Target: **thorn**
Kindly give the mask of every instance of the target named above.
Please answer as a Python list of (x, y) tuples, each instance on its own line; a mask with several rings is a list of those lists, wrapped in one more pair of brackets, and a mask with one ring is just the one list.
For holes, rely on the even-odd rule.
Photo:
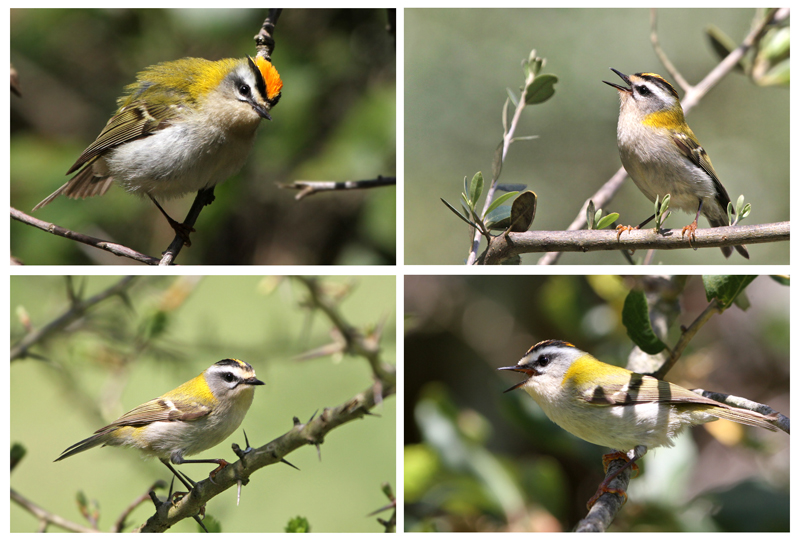
[(238, 485), (237, 494), (237, 506), (239, 506), (241, 494), (242, 486), (243, 486), (241, 480), (237, 480), (237, 487)]
[(299, 471), (301, 470), (283, 458), (281, 458), (280, 461), (281, 462), (286, 464)]
[(209, 532), (198, 515), (194, 515), (192, 518), (197, 522), (206, 533), (210, 533)]

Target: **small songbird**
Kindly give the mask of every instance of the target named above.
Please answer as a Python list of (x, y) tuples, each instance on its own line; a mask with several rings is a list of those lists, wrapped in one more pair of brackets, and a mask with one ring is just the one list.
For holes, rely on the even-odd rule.
[(67, 173), (76, 175), (34, 207), (34, 211), (48, 204), (61, 194), (74, 199), (104, 194), (114, 180), (129, 192), (150, 197), (172, 226), (187, 242), (189, 230), (168, 216), (158, 203), (158, 199), (168, 199), (215, 186), (238, 172), (243, 166), (255, 140), (256, 131), (262, 119), (271, 120), (270, 111), (279, 101), (283, 84), (275, 67), (267, 59), (259, 57), (213, 61), (197, 58), (185, 58), (148, 67), (137, 75), (137, 81), (127, 87), (117, 102), (118, 108), (98, 137), (80, 156)]
[[(591, 443), (620, 451), (604, 457), (604, 463), (617, 458), (628, 460), (628, 468), (650, 448), (671, 447), (674, 439), (684, 428), (720, 419), (724, 419), (773, 431), (777, 430), (773, 423), (777, 418), (777, 413), (768, 416), (752, 411), (734, 407), (705, 397), (677, 385), (616, 366), (604, 363), (569, 343), (557, 340), (545, 340), (531, 347), (515, 366), (498, 368), (526, 374), (526, 379), (509, 388), (506, 392), (521, 388), (529, 394), (551, 420), (572, 434)], [(604, 492), (615, 492), (607, 486), (625, 467), (606, 478), (588, 504), (589, 509)], [(632, 449), (635, 455), (632, 459), (626, 455)]]
[[(730, 198), (715, 171), (708, 155), (686, 122), (677, 92), (662, 76), (652, 73), (639, 73), (627, 75), (611, 68), (629, 87), (602, 81), (618, 90), (620, 98), (620, 110), (617, 129), (617, 141), (622, 164), (634, 183), (651, 202), (670, 193), (670, 206), (689, 213), (696, 212), (694, 221), (683, 228), (682, 235), (688, 232), (690, 240), (694, 240), (698, 217), (702, 213), (712, 227), (728, 226), (727, 208)], [(618, 235), (626, 230), (637, 229), (650, 221), (653, 216), (636, 227), (618, 226)], [(738, 245), (734, 248), (744, 257), (750, 259), (746, 246)], [(732, 254), (731, 246), (724, 246), (720, 248), (726, 258)]]
[(174, 389), (129, 411), (112, 423), (98, 430), (91, 436), (67, 448), (55, 461), (59, 461), (97, 446), (122, 446), (136, 448), (145, 455), (157, 457), (183, 482), (182, 476), (169, 464), (198, 463), (216, 463), (218, 467), (212, 475), (228, 464), (224, 459), (186, 460), (185, 456), (195, 455), (221, 443), (239, 427), (253, 401), (255, 386), (265, 384), (258, 379), (251, 365), (238, 359), (224, 359), (212, 365), (198, 376)]

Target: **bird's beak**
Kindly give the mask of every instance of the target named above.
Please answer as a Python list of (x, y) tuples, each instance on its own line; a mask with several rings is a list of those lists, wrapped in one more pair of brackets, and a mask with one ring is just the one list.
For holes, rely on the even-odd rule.
[(253, 106), (258, 115), (265, 119), (269, 120), (273, 120), (272, 119), (270, 115), (265, 107), (259, 104), (254, 104)]
[(540, 374), (533, 369), (523, 366), (516, 365), (518, 366), (505, 367), (501, 367), (497, 370), (508, 370), (518, 372), (525, 373), (528, 377), (522, 381), (507, 389), (504, 393), (514, 390), (522, 386), (527, 382), (530, 377), (536, 375)]
[[(620, 92), (631, 93), (632, 89), (621, 86), (611, 82), (603, 81), (605, 83), (615, 88)], [(631, 86), (631, 82), (628, 76), (613, 68), (609, 68), (614, 72), (630, 87)]]
[(251, 377), (246, 379), (245, 380), (244, 378), (243, 383), (250, 385), (264, 385), (263, 381), (259, 380), (255, 377)]

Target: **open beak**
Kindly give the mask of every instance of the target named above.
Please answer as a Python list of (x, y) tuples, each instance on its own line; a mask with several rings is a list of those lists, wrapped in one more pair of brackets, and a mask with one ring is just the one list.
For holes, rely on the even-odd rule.
[(528, 376), (522, 381), (516, 384), (508, 389), (504, 391), (504, 393), (509, 392), (518, 388), (522, 387), (528, 380), (531, 377), (538, 374), (535, 370), (522, 366), (516, 365), (518, 366), (505, 367), (501, 367), (497, 370), (507, 370), (524, 373)]
[[(627, 88), (607, 81), (602, 81), (605, 83), (617, 89), (618, 91), (627, 93), (631, 94), (632, 90), (631, 88)], [(628, 76), (613, 68), (609, 68), (614, 72), (630, 87), (631, 86), (631, 82)]]

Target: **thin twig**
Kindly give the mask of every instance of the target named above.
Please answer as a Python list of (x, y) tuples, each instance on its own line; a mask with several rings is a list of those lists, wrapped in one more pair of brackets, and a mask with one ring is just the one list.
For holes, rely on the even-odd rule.
[(79, 318), (85, 315), (88, 310), (111, 296), (124, 294), (137, 278), (136, 276), (126, 276), (112, 286), (85, 301), (73, 302), (66, 312), (42, 328), (31, 331), (11, 349), (10, 354), (11, 361), (22, 358), (28, 355), (28, 350), (33, 346), (47, 339), (54, 333), (66, 327)]
[(12, 488), (10, 491), (11, 500), (15, 502), (38, 519), (46, 524), (53, 524), (68, 531), (84, 533), (98, 533), (99, 530), (87, 527), (67, 520), (60, 516), (47, 511), (21, 495)]
[[(505, 163), (505, 159), (521, 116), (523, 110), (527, 104), (527, 90), (529, 86), (528, 81), (526, 81), (510, 124), (503, 138), (503, 147), (501, 159), (501, 163)], [(473, 241), (466, 263), (468, 265), (474, 265), (477, 259), (478, 251), (483, 234), (480, 230), (476, 230)], [(484, 206), (480, 216), (485, 215), (493, 200), (494, 194), (496, 190), (498, 179), (493, 178), (487, 191)]]
[(298, 180), (288, 184), (277, 183), (279, 188), (301, 190), (295, 197), (296, 200), (324, 191), (349, 190), (369, 189), (373, 188), (396, 185), (396, 177), (387, 177), (379, 176), (375, 179), (339, 182), (333, 181), (320, 181)]
[(722, 313), (720, 306), (716, 299), (713, 299), (699, 316), (684, 330), (675, 346), (664, 363), (653, 375), (655, 377), (662, 380), (679, 359), (691, 340), (702, 327), (716, 314)]
[(392, 381), (395, 376), (395, 368), (381, 361), (380, 352), (380, 334), (381, 326), (367, 336), (347, 322), (340, 310), (337, 302), (324, 293), (317, 278), (313, 277), (296, 276), (295, 279), (304, 285), (309, 293), (309, 305), (323, 312), (346, 341), (350, 353), (364, 357), (369, 363), (375, 376), (383, 383)]
[(157, 488), (165, 488), (166, 484), (163, 480), (158, 480), (142, 494), (138, 497), (125, 509), (123, 511), (112, 527), (111, 532), (121, 532), (129, 515), (142, 503), (151, 499), (150, 493), (154, 491)]
[(137, 261), (151, 265), (157, 265), (159, 260), (136, 251), (122, 245), (75, 232), (71, 230), (35, 218), (12, 207), (11, 206), (10, 211), (11, 218), (55, 235), (80, 242), (109, 252), (115, 255), (128, 258)]
[(691, 86), (680, 73), (668, 57), (661, 47), (658, 37), (657, 28), (657, 9), (651, 8), (650, 12), (651, 28), (650, 38), (654, 51), (663, 65), (670, 75), (686, 93), (691, 87)]

